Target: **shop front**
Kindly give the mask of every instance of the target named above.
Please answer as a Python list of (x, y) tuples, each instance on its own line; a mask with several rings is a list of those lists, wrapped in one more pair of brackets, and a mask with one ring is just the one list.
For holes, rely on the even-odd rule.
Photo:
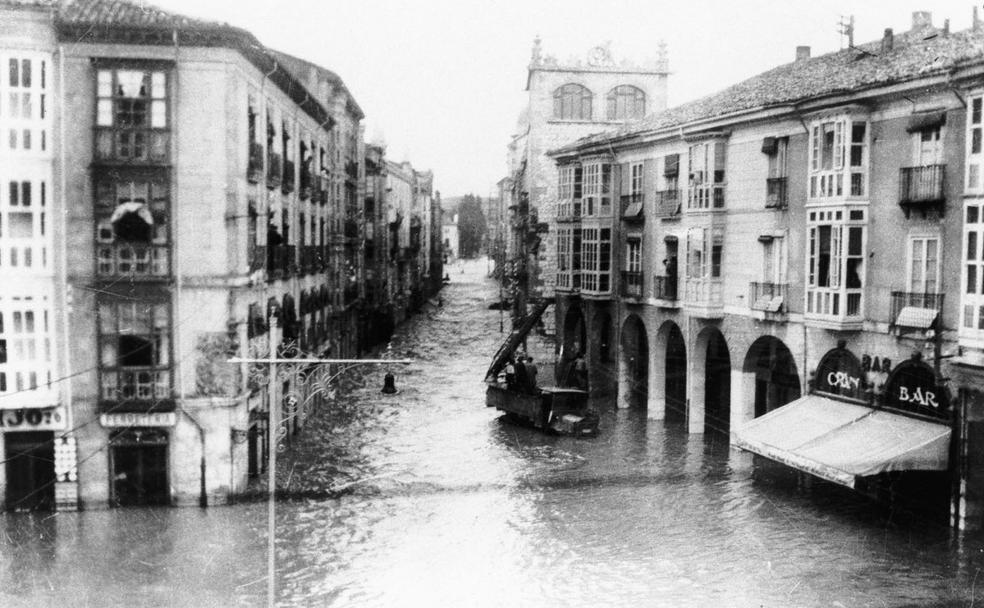
[(70, 468), (74, 467), (74, 457), (70, 463), (63, 458), (56, 459), (56, 446), (65, 443), (59, 432), (65, 430), (65, 412), (63, 407), (0, 409), (0, 426), (4, 434), (5, 509), (11, 511), (54, 510), (58, 502), (56, 490), (60, 480), (68, 481), (68, 471), (62, 471), (67, 463)]
[(173, 411), (153, 413), (130, 413), (104, 414), (99, 418), (103, 427), (110, 429), (110, 503), (116, 507), (171, 505), (169, 464), (170, 429), (176, 425), (176, 415)]
[[(949, 399), (936, 371), (917, 357), (901, 363), (888, 373), (883, 386), (873, 383), (871, 358), (860, 359), (841, 344), (824, 355), (818, 365), (808, 394), (747, 423), (736, 432), (735, 446), (835, 483), (869, 493), (878, 479), (894, 476), (929, 473), (944, 481), (938, 490), (947, 501), (952, 431)], [(881, 363), (873, 373), (880, 374), (891, 364)]]

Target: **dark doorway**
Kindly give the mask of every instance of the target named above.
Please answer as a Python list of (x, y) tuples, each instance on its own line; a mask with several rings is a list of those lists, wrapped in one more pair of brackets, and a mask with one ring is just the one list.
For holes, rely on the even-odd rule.
[(759, 417), (800, 397), (800, 384), (796, 366), (792, 354), (781, 340), (770, 336), (762, 336), (754, 342), (746, 358), (744, 372), (754, 374), (754, 416)]
[(621, 345), (620, 383), (619, 390), (623, 392), (623, 398), (629, 407), (638, 408), (646, 408), (648, 403), (648, 395), (649, 357), (647, 333), (644, 324), (636, 315), (630, 315), (622, 328)]
[(667, 340), (667, 347), (665, 363), (665, 399), (666, 403), (665, 418), (667, 422), (686, 423), (686, 383), (687, 371), (686, 346), (680, 330), (675, 324), (671, 326)]
[(55, 499), (54, 437), (52, 432), (11, 432), (5, 434), (5, 451), (7, 486), (6, 491), (6, 509), (12, 511), (53, 510)]
[(705, 433), (720, 433), (727, 434), (730, 429), (730, 405), (731, 371), (730, 358), (725, 340), (719, 331), (713, 331), (708, 341), (705, 365)]
[(166, 432), (154, 429), (129, 429), (114, 436), (112, 440), (112, 471), (113, 503), (117, 506), (132, 506), (165, 505), (171, 504), (168, 480), (168, 438)]

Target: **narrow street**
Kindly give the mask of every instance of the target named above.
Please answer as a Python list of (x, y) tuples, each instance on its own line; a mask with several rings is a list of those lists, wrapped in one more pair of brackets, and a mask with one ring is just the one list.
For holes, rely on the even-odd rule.
[[(349, 373), (336, 403), (316, 413), (282, 458), (276, 530), (278, 605), (295, 606), (961, 606), (972, 600), (983, 546), (976, 538), (955, 546), (945, 526), (886, 512), (854, 496), (819, 484), (806, 491), (788, 480), (753, 481), (751, 456), (728, 448), (722, 437), (687, 435), (679, 424), (647, 421), (643, 411), (619, 410), (602, 401), (601, 435), (593, 440), (550, 436), (505, 423), (484, 405), (481, 379), (499, 337), (499, 312), (486, 310), (497, 294), (482, 259), (451, 267), (441, 306), (430, 305), (399, 330), (392, 343), (392, 355), (414, 358), (414, 364), (394, 372), (399, 393), (381, 395), (383, 369)], [(45, 514), (6, 514), (0, 544), (0, 604), (6, 606), (70, 605), (195, 606), (260, 605), (266, 598), (266, 504), (259, 502), (204, 510), (156, 508)]]

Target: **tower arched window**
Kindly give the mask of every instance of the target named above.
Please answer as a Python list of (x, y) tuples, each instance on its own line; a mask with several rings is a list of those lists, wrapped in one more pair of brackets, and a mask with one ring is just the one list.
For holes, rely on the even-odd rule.
[(645, 115), (646, 94), (640, 89), (630, 85), (622, 85), (614, 88), (607, 94), (607, 120), (633, 120), (641, 118)]
[(554, 91), (554, 118), (562, 120), (592, 120), (592, 100), (593, 96), (590, 90), (581, 85), (572, 83), (561, 86)]

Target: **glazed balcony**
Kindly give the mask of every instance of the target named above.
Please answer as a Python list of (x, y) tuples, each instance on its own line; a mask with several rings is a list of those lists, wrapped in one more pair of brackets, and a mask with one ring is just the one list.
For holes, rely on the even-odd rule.
[(559, 222), (568, 222), (580, 220), (581, 214), (581, 199), (567, 199), (559, 202), (556, 220)]
[(924, 217), (928, 209), (935, 209), (942, 214), (946, 199), (946, 184), (945, 165), (939, 164), (916, 167), (907, 167), (900, 169), (900, 186), (899, 203), (908, 218), (913, 209), (921, 211)]
[(806, 287), (806, 310), (804, 316), (805, 321), (811, 326), (835, 330), (855, 330), (863, 328), (863, 290), (859, 288)]
[(689, 193), (688, 210), (693, 211), (716, 210), (723, 210), (725, 206), (725, 185), (720, 183), (706, 184), (693, 187)]
[(673, 190), (656, 191), (656, 203), (655, 216), (663, 219), (679, 218), (681, 209), (681, 191), (677, 189)]
[(169, 163), (170, 133), (164, 130), (146, 128), (142, 129), (95, 128), (95, 160), (102, 163), (149, 164), (165, 164)]
[(723, 318), (723, 307), (722, 280), (718, 278), (686, 278), (685, 283), (684, 304), (693, 316), (711, 319)]
[(767, 178), (766, 183), (766, 208), (775, 209), (786, 209), (788, 205), (787, 191), (788, 181), (788, 177), (777, 177), (773, 178)]
[(129, 243), (114, 243), (97, 245), (97, 274), (101, 277), (105, 277), (137, 279), (165, 279), (169, 276), (170, 268), (170, 248), (166, 245), (153, 246), (149, 245), (137, 245)]
[(302, 164), (300, 169), (299, 186), (299, 198), (303, 200), (311, 199), (315, 182), (308, 164)]
[(169, 368), (149, 367), (127, 367), (112, 369), (103, 368), (100, 372), (100, 400), (106, 409), (119, 412), (174, 411), (174, 405), (171, 392), (171, 372)]
[(621, 275), (620, 292), (623, 298), (638, 299), (643, 298), (644, 288), (643, 273), (639, 271), (622, 271)]

